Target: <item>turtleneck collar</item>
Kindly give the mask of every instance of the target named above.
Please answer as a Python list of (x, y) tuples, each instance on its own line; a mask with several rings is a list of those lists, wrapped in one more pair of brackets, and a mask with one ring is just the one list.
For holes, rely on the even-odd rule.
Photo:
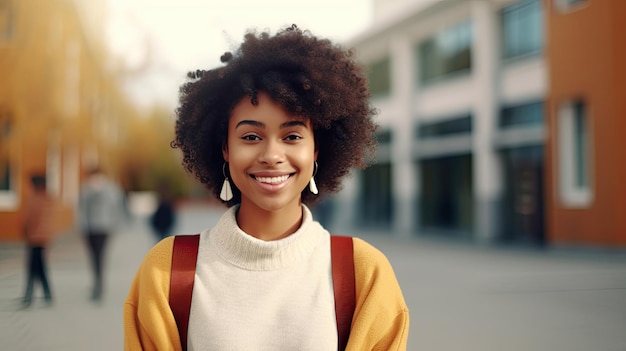
[(318, 222), (313, 221), (311, 211), (303, 204), (303, 219), (300, 228), (292, 234), (282, 239), (273, 241), (264, 241), (256, 238), (242, 231), (237, 224), (236, 217), (238, 206), (233, 206), (224, 213), (214, 228), (210, 229), (208, 238), (210, 249), (215, 251), (222, 259), (236, 266), (250, 270), (270, 270), (279, 269), (293, 265), (300, 261), (307, 259), (311, 254), (329, 234)]

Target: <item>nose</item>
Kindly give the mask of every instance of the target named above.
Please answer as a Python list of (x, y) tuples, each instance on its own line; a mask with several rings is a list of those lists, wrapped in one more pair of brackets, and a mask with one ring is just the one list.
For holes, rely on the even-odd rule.
[(264, 146), (260, 153), (259, 158), (259, 162), (266, 164), (271, 165), (279, 164), (283, 162), (285, 158), (284, 151), (282, 145), (277, 141), (267, 141)]

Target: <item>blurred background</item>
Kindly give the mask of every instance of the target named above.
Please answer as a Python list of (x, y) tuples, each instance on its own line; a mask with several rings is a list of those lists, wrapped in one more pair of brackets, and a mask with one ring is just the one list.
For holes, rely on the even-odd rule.
[[(476, 261), (496, 287), (508, 275), (494, 272), (504, 261), (539, 279), (524, 285), (504, 285), (504, 290), (537, 291), (567, 275), (565, 286), (557, 284), (549, 291), (564, 291), (573, 287), (611, 292), (611, 297), (594, 295), (537, 318), (544, 321), (561, 316), (558, 323), (542, 325), (533, 340), (553, 340), (552, 347), (504, 347), (474, 340), (476, 346), (457, 347), (431, 335), (432, 349), (607, 350), (626, 349), (626, 340), (614, 332), (626, 329), (626, 306), (626, 275), (623, 258), (626, 246), (626, 207), (621, 203), (626, 191), (625, 139), (621, 135), (626, 129), (626, 2), (622, 0), (419, 0), (269, 1), (235, 0), (227, 2), (191, 0), (0, 0), (0, 266), (0, 277), (14, 277), (1, 293), (19, 295), (22, 274), (14, 260), (18, 260), (24, 202), (31, 191), (28, 181), (33, 172), (46, 172), (49, 193), (63, 200), (63, 233), (59, 239), (65, 249), (52, 246), (53, 283), (55, 261), (83, 262), (71, 251), (80, 184), (88, 167), (99, 166), (121, 185), (127, 195), (130, 229), (147, 237), (136, 242), (127, 234), (110, 256), (128, 253), (130, 262), (116, 259), (120, 273), (130, 280), (143, 254), (153, 243), (146, 220), (156, 209), (160, 191), (166, 189), (178, 213), (176, 232), (198, 231), (212, 224), (206, 214), (222, 211), (206, 191), (181, 169), (179, 154), (170, 148), (178, 90), (188, 71), (217, 67), (221, 53), (237, 48), (247, 28), (277, 30), (292, 23), (356, 50), (356, 58), (367, 68), (373, 104), (379, 109), (378, 149), (374, 165), (363, 171), (355, 170), (340, 193), (327, 197), (313, 210), (330, 231), (371, 237), (398, 267), (398, 276), (416, 319), (412, 330), (455, 330), (461, 346), (468, 333), (449, 312), (439, 319), (420, 320), (419, 313), (427, 305), (423, 296), (442, 299), (441, 294), (421, 291), (420, 281), (437, 284), (455, 259), (467, 258), (461, 265)], [(599, 299), (605, 302), (598, 307), (612, 316), (597, 315), (605, 333), (593, 334), (608, 344), (586, 344), (573, 337), (570, 344), (557, 344), (544, 330), (589, 314), (570, 315), (562, 312)], [(481, 327), (498, 327), (511, 322), (504, 313)], [(499, 336), (507, 346), (524, 337), (510, 331)], [(536, 320), (522, 318), (513, 326), (532, 329)], [(130, 281), (121, 280), (119, 297), (121, 301)], [(576, 252), (572, 261), (563, 262), (562, 252)], [(518, 314), (534, 303), (521, 299)], [(457, 270), (448, 283), (462, 276)], [(112, 339), (119, 341), (119, 324)], [(544, 271), (554, 272), (559, 277), (542, 275)]]

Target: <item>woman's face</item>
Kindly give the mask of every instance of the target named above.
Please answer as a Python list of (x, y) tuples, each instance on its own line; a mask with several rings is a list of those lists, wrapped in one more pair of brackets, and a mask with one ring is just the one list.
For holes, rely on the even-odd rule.
[(228, 162), (231, 179), (241, 192), (241, 209), (251, 206), (267, 211), (276, 211), (292, 206), (300, 206), (301, 193), (311, 179), (317, 154), (315, 148), (313, 131), (309, 120), (290, 114), (282, 105), (272, 100), (265, 92), (258, 92), (258, 105), (252, 105), (249, 97), (245, 97), (236, 105), (231, 114), (228, 126), (228, 142), (223, 151), (224, 160)]

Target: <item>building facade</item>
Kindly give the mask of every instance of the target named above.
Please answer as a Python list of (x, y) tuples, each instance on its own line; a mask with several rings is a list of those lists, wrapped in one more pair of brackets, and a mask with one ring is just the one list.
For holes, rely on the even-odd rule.
[(69, 227), (77, 200), (80, 180), (85, 167), (97, 164), (114, 171), (123, 135), (123, 118), (133, 112), (123, 97), (113, 74), (106, 69), (107, 56), (104, 44), (101, 15), (103, 1), (43, 0), (22, 1), (12, 0), (0, 0), (0, 74), (2, 81), (0, 88), (0, 228), (0, 240), (17, 240), (21, 238), (21, 220), (24, 201), (30, 190), (29, 178), (34, 172), (47, 174), (48, 191), (61, 199), (66, 207), (64, 220)]
[[(625, 238), (624, 224), (616, 197), (610, 193), (624, 187), (616, 182), (624, 174), (624, 163), (611, 156), (619, 151), (617, 133), (625, 124), (617, 117), (623, 112), (624, 70), (617, 62), (623, 62), (625, 46), (617, 33), (625, 31), (617, 19), (624, 14), (624, 5), (618, 0), (482, 0), (478, 1), (434, 1), (430, 3), (407, 1), (401, 11), (388, 11), (366, 31), (346, 44), (356, 49), (357, 56), (368, 68), (373, 103), (379, 110), (379, 149), (375, 166), (356, 174), (336, 201), (343, 205), (335, 223), (339, 228), (350, 225), (387, 230), (397, 236), (427, 235), (490, 243), (508, 243), (538, 245), (559, 243), (576, 237), (583, 244), (616, 244)], [(604, 96), (607, 101), (599, 100), (592, 106), (612, 106), (593, 111), (606, 119), (606, 127), (594, 126), (593, 154), (586, 156), (594, 159), (580, 181), (599, 187), (587, 207), (570, 209), (557, 199), (560, 180), (572, 178), (567, 169), (560, 179), (554, 166), (565, 161), (554, 153), (561, 139), (556, 126), (557, 105), (581, 96)], [(606, 185), (598, 186), (596, 177), (609, 172), (609, 164), (615, 172)], [(606, 220), (603, 231), (611, 240), (593, 233), (593, 223)], [(555, 12), (556, 6), (576, 8), (576, 13)], [(588, 47), (578, 45), (580, 36), (588, 40)], [(579, 111), (577, 99), (567, 111)], [(589, 25), (581, 26), (578, 18), (587, 18)], [(597, 145), (597, 140), (606, 140), (606, 145)], [(595, 76), (596, 69), (600, 69), (601, 77)], [(386, 6), (382, 0), (374, 6)], [(602, 18), (613, 19), (601, 24)], [(590, 84), (593, 76), (597, 85)]]
[(626, 159), (622, 156), (626, 141), (621, 135), (626, 129), (626, 22), (626, 2), (618, 0), (553, 0), (548, 8), (547, 40), (551, 43), (548, 49), (549, 80), (548, 111), (549, 140), (548, 159), (546, 163), (549, 205), (547, 230), (551, 242), (562, 244), (588, 244), (606, 246), (626, 246), (626, 208), (622, 204), (622, 197), (626, 192)]

